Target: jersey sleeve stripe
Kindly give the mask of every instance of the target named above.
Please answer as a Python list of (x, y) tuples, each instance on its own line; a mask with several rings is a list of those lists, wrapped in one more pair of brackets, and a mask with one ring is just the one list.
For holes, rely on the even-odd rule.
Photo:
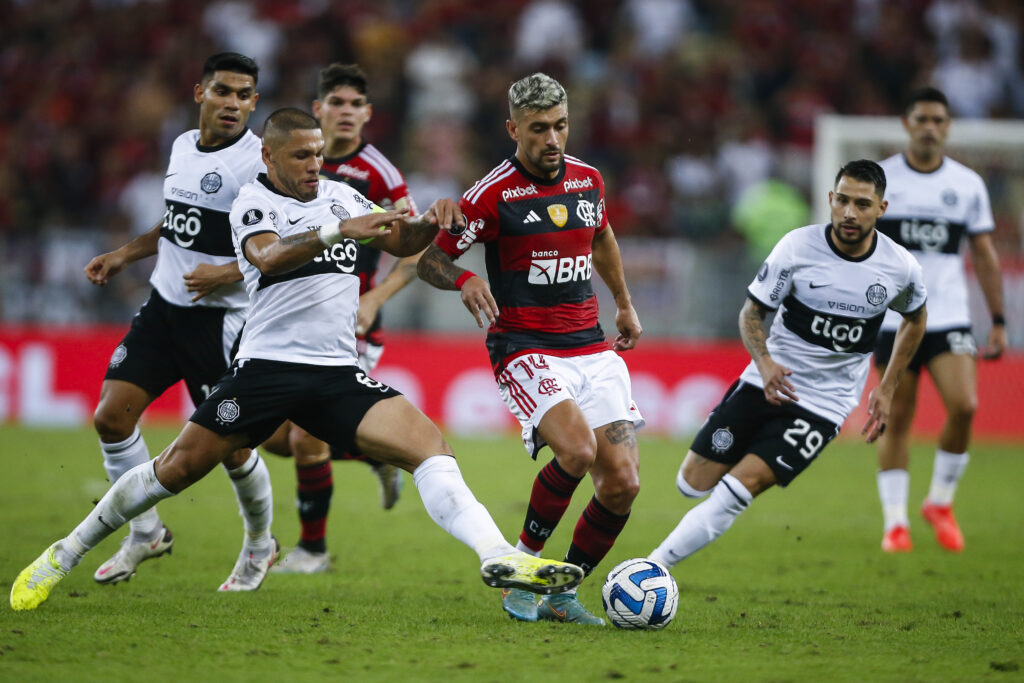
[(515, 172), (515, 168), (507, 161), (505, 161), (463, 194), (463, 198), (471, 204), (475, 203), (482, 193), (497, 182), (507, 177)]
[(392, 190), (396, 187), (402, 185), (404, 181), (398, 169), (376, 148), (372, 145), (367, 145), (363, 151), (363, 155), (366, 160), (383, 178), (388, 189)]
[(593, 171), (598, 172), (596, 168), (584, 162), (577, 158), (570, 155), (564, 155), (564, 159), (566, 160), (566, 163), (570, 163)]

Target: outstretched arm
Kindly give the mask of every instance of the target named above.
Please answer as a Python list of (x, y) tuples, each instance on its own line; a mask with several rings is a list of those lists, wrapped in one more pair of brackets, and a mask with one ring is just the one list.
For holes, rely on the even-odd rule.
[(765, 398), (771, 404), (776, 405), (799, 400), (795, 393), (795, 389), (787, 378), (793, 372), (772, 360), (766, 345), (768, 334), (764, 325), (764, 321), (770, 309), (748, 297), (739, 314), (739, 325), (740, 335), (763, 380)]
[(388, 236), (391, 231), (387, 226), (403, 216), (402, 212), (386, 211), (357, 217), (323, 226), (317, 230), (312, 230), (282, 238), (274, 232), (257, 233), (246, 239), (244, 248), (246, 258), (265, 275), (280, 275), (291, 271), (310, 261), (332, 245), (346, 238), (358, 240), (380, 239), (380, 235)]
[(435, 244), (431, 244), (420, 258), (417, 268), (419, 278), (440, 289), (447, 290), (461, 289), (462, 302), (474, 317), (479, 327), (483, 328), (485, 318), (490, 325), (497, 320), (499, 310), (486, 281), (472, 273), (455, 265), (449, 256)]
[(985, 359), (995, 359), (1002, 355), (1008, 343), (1007, 333), (1004, 322), (994, 322), (1003, 318), (1003, 291), (1001, 271), (996, 251), (990, 233), (982, 233), (971, 238), (971, 249), (973, 265), (986, 302), (994, 321), (988, 337), (987, 348), (982, 352)]
[(892, 398), (899, 380), (916, 352), (925, 332), (927, 316), (926, 308), (922, 305), (917, 311), (904, 315), (895, 337), (892, 354), (878, 386), (870, 393), (867, 406), (868, 420), (862, 429), (862, 434), (866, 434), (868, 443), (874, 442), (883, 432), (890, 413)]
[(399, 257), (411, 256), (419, 253), (432, 242), (439, 228), (446, 230), (454, 225), (465, 226), (465, 219), (457, 205), (452, 199), (439, 199), (421, 216), (411, 217), (405, 216), (393, 226), (390, 234), (378, 236), (367, 243), (371, 247), (377, 248)]
[(611, 228), (607, 226), (604, 230), (595, 233), (592, 243), (593, 266), (612, 293), (617, 309), (615, 322), (619, 333), (612, 347), (619, 352), (634, 348), (642, 332), (638, 317), (632, 305), (623, 270), (620, 251)]
[(136, 261), (156, 254), (158, 250), (158, 244), (163, 223), (162, 219), (153, 228), (114, 251), (102, 254), (92, 259), (84, 270), (86, 276), (93, 285), (104, 286), (109, 279), (117, 274), (128, 265)]

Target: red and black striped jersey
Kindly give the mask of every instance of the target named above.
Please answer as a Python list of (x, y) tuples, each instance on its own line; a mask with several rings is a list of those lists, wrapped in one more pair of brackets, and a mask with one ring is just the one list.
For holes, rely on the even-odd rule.
[[(402, 198), (406, 199), (412, 215), (416, 215), (416, 207), (402, 174), (375, 146), (364, 141), (353, 153), (343, 157), (325, 158), (320, 175), (325, 178), (346, 183), (375, 204), (390, 211)], [(360, 280), (360, 295), (375, 287), (375, 276), (379, 266), (380, 250), (360, 246), (356, 263), (356, 272)], [(379, 313), (365, 336), (369, 341), (376, 344), (383, 343), (380, 333), (381, 317)]]
[(553, 179), (540, 178), (528, 172), (515, 157), (504, 161), (464, 194), (459, 204), (466, 218), (466, 226), (439, 233), (434, 243), (454, 260), (477, 242), (485, 244), (487, 276), (500, 313), (497, 320), (488, 331), (487, 345), (496, 373), (515, 356), (539, 351), (550, 355), (573, 356), (594, 353), (609, 349), (598, 321), (598, 303), (592, 287), (592, 244), (595, 234), (607, 227), (603, 178), (598, 170), (567, 154), (561, 172)]

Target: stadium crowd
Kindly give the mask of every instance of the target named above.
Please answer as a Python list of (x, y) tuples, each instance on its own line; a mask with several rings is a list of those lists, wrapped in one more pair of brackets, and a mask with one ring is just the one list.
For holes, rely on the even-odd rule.
[[(501, 127), (508, 84), (527, 73), (543, 69), (566, 84), (575, 113), (570, 150), (599, 167), (607, 180), (610, 222), (623, 237), (672, 237), (703, 243), (741, 243), (746, 240), (735, 210), (748, 189), (770, 178), (784, 183), (791, 203), (807, 218), (815, 115), (822, 113), (893, 116), (906, 89), (929, 82), (949, 92), (954, 117), (1024, 117), (1024, 5), (1012, 0), (555, 0), (471, 2), (460, 0), (326, 2), (155, 0), (24, 0), (5, 4), (0, 39), (0, 252), (5, 264), (0, 320), (114, 320), (135, 306), (108, 296), (45, 313), (33, 293), (48, 286), (83, 285), (79, 262), (160, 220), (163, 164), (173, 137), (194, 124), (192, 103), (184, 101), (204, 56), (223, 48), (252, 55), (262, 67), (254, 129), (278, 106), (310, 107), (317, 70), (331, 61), (359, 62), (372, 77), (374, 114), (366, 136), (402, 169), (419, 204), (460, 193), (494, 161), (513, 150)], [(1017, 216), (997, 216), (997, 243), (1020, 250)], [(37, 248), (46, 234), (63, 246), (58, 254)]]

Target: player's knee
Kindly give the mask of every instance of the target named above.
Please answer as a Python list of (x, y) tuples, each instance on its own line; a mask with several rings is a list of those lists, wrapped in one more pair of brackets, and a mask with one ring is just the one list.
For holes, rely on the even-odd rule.
[(950, 406), (948, 412), (948, 419), (954, 422), (964, 424), (970, 424), (974, 416), (978, 406), (976, 397), (966, 397)]
[(134, 431), (136, 425), (134, 419), (126, 413), (110, 409), (105, 403), (101, 403), (97, 408), (93, 416), (93, 425), (102, 442), (109, 443), (116, 443), (128, 439)]
[[(586, 474), (593, 467), (597, 453), (597, 445), (595, 439), (580, 438), (562, 443), (556, 447), (552, 446), (560, 467), (571, 475), (580, 477)], [(589, 431), (588, 435), (593, 436)]]
[(639, 474), (635, 471), (620, 470), (606, 475), (595, 481), (595, 493), (603, 505), (617, 514), (624, 514), (629, 511), (640, 490)]
[(686, 465), (685, 462), (680, 467), (677, 473), (676, 482), (678, 489), (683, 496), (694, 499), (700, 499), (708, 495), (712, 489), (701, 490), (697, 488), (689, 482), (686, 476)]

